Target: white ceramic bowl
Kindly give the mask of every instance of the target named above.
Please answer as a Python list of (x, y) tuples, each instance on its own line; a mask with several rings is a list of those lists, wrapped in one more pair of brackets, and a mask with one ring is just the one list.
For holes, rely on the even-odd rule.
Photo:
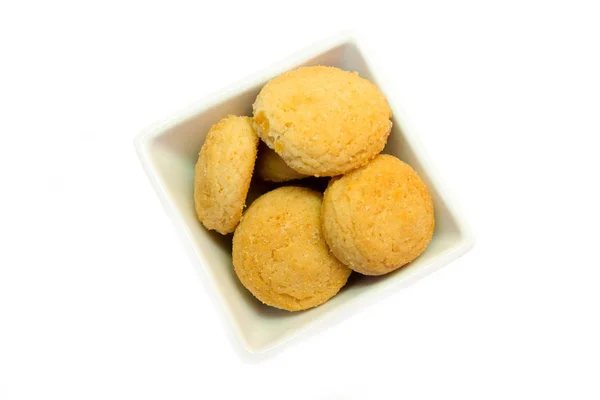
[[(304, 50), (284, 61), (221, 92), (202, 103), (159, 125), (146, 130), (136, 138), (135, 145), (144, 169), (191, 255), (192, 260), (202, 276), (208, 277), (208, 286), (222, 309), (238, 340), (250, 353), (261, 353), (280, 344), (317, 323), (338, 321), (357, 309), (391, 291), (407, 285), (445, 265), (468, 251), (474, 244), (473, 236), (440, 182), (405, 116), (394, 100), (394, 93), (386, 92), (386, 82), (365, 53), (364, 46), (351, 34), (343, 34)], [(239, 283), (232, 266), (230, 238), (205, 230), (196, 218), (193, 199), (193, 175), (198, 153), (211, 126), (228, 114), (251, 115), (251, 106), (260, 89), (267, 81), (283, 72), (300, 66), (317, 64), (335, 66), (358, 73), (378, 86), (387, 96), (393, 112), (393, 129), (384, 152), (395, 155), (410, 164), (427, 184), (434, 200), (436, 224), (434, 236), (425, 253), (412, 263), (388, 275), (368, 278), (354, 273), (348, 285), (336, 296), (322, 306), (303, 312), (291, 313), (271, 308), (260, 303)]]

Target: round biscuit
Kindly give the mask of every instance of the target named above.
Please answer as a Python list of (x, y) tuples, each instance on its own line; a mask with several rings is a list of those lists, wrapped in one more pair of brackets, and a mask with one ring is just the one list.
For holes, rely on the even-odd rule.
[(281, 157), (277, 153), (261, 142), (256, 163), (256, 172), (259, 178), (267, 181), (276, 182), (283, 182), (305, 178), (308, 176), (306, 175), (302, 174), (289, 167)]
[(240, 220), (245, 203), (253, 171), (257, 153), (258, 138), (252, 126), (252, 121), (251, 117), (229, 116), (212, 126), (201, 149), (195, 169), (194, 184), (194, 198), (196, 214), (201, 223), (208, 229), (224, 234), (233, 232)]
[(391, 111), (385, 97), (377, 87), (357, 74), (332, 67), (315, 66), (300, 68), (283, 74), (271, 80), (262, 88), (253, 105), (254, 123), (257, 134), (268, 146), (276, 151), (291, 168), (306, 175), (321, 176), (333, 176), (345, 173), (366, 164), (384, 148), (391, 129)]
[(325, 192), (322, 210), (322, 220), (324, 236), (333, 254), (343, 263), (355, 271), (367, 275), (380, 275), (388, 273), (414, 260), (425, 250), (434, 232), (434, 213), (433, 202), (425, 184), (409, 165), (392, 156), (381, 154), (368, 164), (341, 177), (332, 179)]
[(337, 293), (346, 283), (351, 271), (331, 254), (322, 234), (320, 215), (323, 195), (310, 189), (291, 186), (285, 186), (264, 194), (247, 209), (234, 233), (232, 255), (235, 271), (241, 282), (259, 301), (271, 306), (290, 311), (304, 310), (323, 304)]

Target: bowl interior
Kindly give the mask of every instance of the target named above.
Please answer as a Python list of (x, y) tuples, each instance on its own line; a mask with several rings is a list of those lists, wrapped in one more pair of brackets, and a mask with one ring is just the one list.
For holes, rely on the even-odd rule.
[[(438, 261), (456, 250), (464, 239), (456, 216), (448, 206), (433, 179), (422, 156), (418, 153), (398, 116), (393, 117), (393, 129), (384, 152), (395, 155), (415, 168), (428, 186), (434, 200), (436, 223), (435, 234), (425, 253), (415, 261), (393, 273), (382, 277), (367, 277), (353, 273), (348, 284), (339, 294), (324, 305), (308, 311), (293, 313), (278, 310), (261, 304), (241, 285), (234, 272), (231, 259), (231, 235), (225, 236), (205, 230), (196, 219), (193, 200), (193, 182), (194, 168), (199, 151), (211, 126), (229, 114), (251, 115), (251, 106), (262, 85), (270, 78), (287, 69), (303, 65), (330, 65), (357, 72), (377, 85), (385, 92), (386, 88), (382, 86), (355, 43), (348, 41), (334, 46), (301, 62), (289, 65), (238, 91), (233, 91), (226, 99), (197, 112), (190, 117), (151, 136), (145, 145), (145, 151), (168, 205), (179, 218), (197, 256), (196, 266), (206, 273), (215, 286), (215, 290), (245, 346), (250, 352), (260, 352), (273, 346), (329, 314), (359, 305), (389, 287), (407, 283), (412, 278), (425, 274), (438, 267)], [(258, 187), (258, 191), (268, 190), (268, 186)]]

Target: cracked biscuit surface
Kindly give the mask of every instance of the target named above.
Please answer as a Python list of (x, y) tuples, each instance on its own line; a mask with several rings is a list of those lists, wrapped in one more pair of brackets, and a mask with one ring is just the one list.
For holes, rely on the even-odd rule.
[(365, 166), (353, 171), (342, 177), (332, 179), (325, 192), (322, 210), (322, 220), (324, 236), (334, 255), (353, 270), (366, 275), (381, 275), (392, 271), (416, 259), (426, 248), (434, 232), (434, 215), (433, 202), (425, 184), (410, 166), (395, 157), (382, 154)]
[(391, 110), (385, 97), (377, 87), (357, 74), (332, 67), (318, 66), (300, 68), (283, 74), (269, 81), (262, 89), (253, 105), (254, 125), (258, 135), (268, 146), (280, 155), (288, 166), (304, 175), (323, 176), (333, 176), (345, 173), (366, 164), (384, 148), (391, 129)]
[(310, 189), (291, 186), (286, 186), (274, 190), (263, 195), (253, 203), (244, 214), (240, 223), (234, 233), (232, 254), (235, 271), (241, 282), (254, 296), (267, 305), (290, 311), (304, 310), (323, 304), (337, 293), (346, 283), (351, 271), (331, 254), (322, 235), (320, 216), (323, 195)]
[(195, 169), (194, 184), (194, 198), (196, 214), (201, 223), (208, 229), (224, 234), (230, 233), (234, 231), (241, 218), (252, 176), (257, 153), (258, 138), (252, 126), (252, 121), (251, 117), (229, 116), (212, 126), (201, 149)]

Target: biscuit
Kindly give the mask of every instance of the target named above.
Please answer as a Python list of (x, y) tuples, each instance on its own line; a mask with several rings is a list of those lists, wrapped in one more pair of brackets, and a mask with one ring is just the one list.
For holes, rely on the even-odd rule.
[(320, 216), (323, 195), (310, 189), (291, 186), (285, 186), (264, 194), (247, 209), (234, 233), (232, 255), (235, 271), (241, 282), (257, 299), (270, 306), (290, 311), (304, 310), (323, 304), (337, 293), (346, 283), (351, 271), (331, 254), (322, 235)]
[(263, 141), (280, 155), (288, 166), (303, 174), (317, 176), (333, 176), (346, 173), (365, 164), (383, 150), (391, 129), (391, 111), (385, 97), (375, 85), (353, 73), (332, 67), (315, 66), (300, 68), (283, 74), (271, 80), (262, 88), (253, 105), (255, 131)]
[(282, 182), (300, 179), (307, 177), (307, 175), (302, 174), (289, 167), (285, 162), (278, 154), (263, 143), (259, 144), (259, 151), (256, 163), (256, 172), (259, 178), (267, 181), (276, 182)]
[(409, 165), (390, 155), (378, 155), (375, 159), (365, 166), (353, 171), (342, 177), (332, 179), (325, 192), (322, 210), (322, 220), (324, 236), (333, 254), (343, 263), (355, 271), (367, 275), (381, 275), (392, 271), (416, 259), (426, 248), (434, 232), (434, 212), (432, 199), (424, 183), (417, 174)]
[(228, 116), (212, 126), (201, 149), (197, 163), (195, 167), (194, 190), (195, 209), (198, 219), (207, 229), (215, 230), (223, 235), (234, 231), (241, 218), (253, 171), (257, 153), (258, 138), (252, 127), (252, 121), (251, 117)]

